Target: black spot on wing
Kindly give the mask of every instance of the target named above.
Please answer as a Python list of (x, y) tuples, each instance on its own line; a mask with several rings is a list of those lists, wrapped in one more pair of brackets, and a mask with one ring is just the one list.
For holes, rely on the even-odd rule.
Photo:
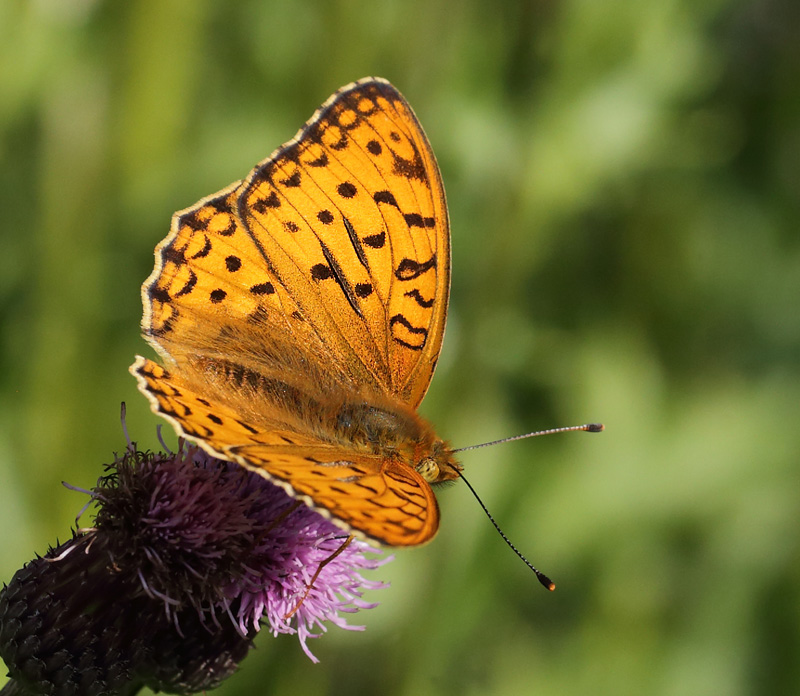
[(212, 248), (212, 243), (209, 237), (206, 235), (204, 245), (201, 250), (197, 252), (190, 257), (192, 259), (204, 258), (209, 254)]
[(328, 265), (320, 263), (315, 265), (311, 267), (311, 276), (315, 281), (319, 281), (326, 280), (333, 277), (333, 273)]
[(206, 205), (221, 213), (230, 213), (231, 209), (226, 196), (222, 196), (211, 200), (206, 203)]
[(366, 236), (362, 238), (362, 242), (371, 248), (380, 249), (385, 245), (386, 237), (385, 232), (381, 232), (376, 234)]
[(189, 273), (189, 277), (183, 287), (175, 294), (175, 298), (177, 298), (191, 293), (194, 288), (196, 284), (198, 279), (196, 274), (190, 268)]
[(338, 185), (337, 190), (338, 193), (341, 197), (349, 199), (355, 196), (357, 191), (356, 187), (352, 183), (348, 182), (343, 182)]
[(269, 209), (279, 208), (281, 205), (281, 201), (276, 193), (273, 189), (267, 197), (256, 200), (252, 205), (252, 207), (257, 213), (264, 214)]
[(183, 215), (179, 220), (179, 226), (185, 226), (195, 231), (203, 231), (207, 229), (208, 224), (208, 220), (203, 220), (197, 215), (197, 211), (193, 211)]
[(424, 299), (419, 290), (413, 288), (413, 290), (405, 292), (404, 295), (413, 298), (418, 305), (426, 309), (432, 307), (434, 301), (434, 297), (428, 300)]
[(251, 426), (247, 423), (243, 421), (236, 419), (236, 423), (246, 430), (252, 434), (258, 434), (259, 431), (255, 428)]
[(300, 186), (302, 178), (300, 171), (296, 171), (291, 175), (285, 179), (279, 180), (281, 184), (288, 188), (295, 188)]
[(177, 266), (181, 266), (186, 263), (185, 250), (177, 248), (172, 244), (162, 249), (161, 254), (162, 260), (166, 263), (171, 263)]
[(151, 285), (148, 289), (148, 295), (151, 299), (162, 303), (166, 303), (170, 302), (172, 298), (167, 290), (163, 288), (159, 287), (155, 285)]
[(263, 283), (257, 284), (250, 287), (250, 292), (255, 295), (267, 295), (274, 294), (275, 290), (274, 285), (270, 282)]
[(391, 205), (395, 207), (399, 210), (399, 206), (394, 195), (390, 191), (386, 190), (376, 192), (373, 196), (373, 199), (376, 203), (381, 204), (386, 204)]
[(435, 227), (435, 218), (431, 217), (424, 217), (418, 213), (408, 213), (403, 215), (406, 223), (409, 227), (430, 228)]
[(404, 258), (398, 266), (395, 272), (397, 279), (403, 281), (412, 280), (417, 278), (424, 273), (436, 267), (436, 256), (434, 253), (429, 260), (421, 263), (409, 258)]
[(231, 236), (235, 233), (236, 229), (236, 222), (232, 216), (226, 228), (219, 230), (218, 234), (226, 237)]
[(316, 159), (311, 160), (306, 163), (312, 167), (319, 168), (328, 166), (329, 160), (327, 153), (323, 151)]
[(355, 289), (357, 296), (361, 298), (365, 298), (371, 295), (373, 291), (373, 286), (368, 283), (360, 283), (355, 285)]
[(360, 480), (356, 480), (358, 481), (357, 485), (362, 488), (368, 491), (374, 495), (377, 495), (381, 492), (377, 488), (371, 485), (367, 484)]
[[(393, 338), (396, 342), (412, 350), (420, 350), (424, 347), (427, 337), (428, 332), (426, 328), (413, 326), (402, 314), (396, 314), (390, 320), (390, 326)], [(398, 327), (402, 327), (407, 333), (404, 337), (398, 336), (399, 331)], [(411, 340), (417, 337), (420, 338), (419, 342), (412, 343)]]
[(406, 159), (393, 152), (394, 165), (393, 170), (394, 174), (410, 179), (414, 179), (428, 185), (428, 178), (424, 163), (413, 141), (409, 141), (413, 149), (414, 153), (413, 159)]

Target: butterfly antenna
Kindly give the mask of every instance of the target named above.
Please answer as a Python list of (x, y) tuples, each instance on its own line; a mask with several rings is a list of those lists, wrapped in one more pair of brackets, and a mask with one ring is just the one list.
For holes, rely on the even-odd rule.
[(538, 436), (567, 432), (579, 431), (592, 432), (601, 432), (605, 429), (603, 424), (597, 423), (592, 423), (576, 426), (572, 426), (556, 428), (532, 432), (525, 434), (509, 437), (485, 443), (450, 450), (451, 453), (457, 453), (495, 445)]
[[(514, 441), (544, 435), (573, 431), (600, 432), (604, 431), (604, 425), (599, 423), (592, 423), (576, 426), (570, 426), (543, 430), (505, 438), (485, 443), (450, 450), (451, 453), (457, 453)], [(549, 577), (534, 567), (509, 539), (497, 523), (475, 490), (460, 470), (458, 474), (467, 486), (496, 530), (504, 541), (514, 552), (534, 573), (541, 584), (547, 589), (551, 591), (555, 590), (555, 585)]]
[(512, 550), (534, 573), (541, 584), (547, 589), (551, 591), (555, 590), (555, 585), (549, 577), (540, 571), (530, 563), (527, 559), (516, 547), (505, 534), (493, 517), (475, 490), (463, 474), (462, 472), (458, 472), (461, 478), (467, 486), (500, 536)]

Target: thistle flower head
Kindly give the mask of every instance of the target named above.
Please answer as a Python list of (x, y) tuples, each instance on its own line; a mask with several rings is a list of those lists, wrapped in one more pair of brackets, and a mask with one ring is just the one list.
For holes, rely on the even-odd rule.
[(374, 606), (363, 599), (364, 591), (386, 586), (361, 576), (391, 559), (376, 559), (377, 550), (362, 541), (349, 539), (345, 532), (256, 473), (210, 456), (198, 448), (182, 444), (177, 452), (145, 453), (131, 445), (107, 470), (91, 493), (97, 511), (93, 526), (24, 567), (0, 595), (0, 653), (14, 678), (34, 694), (133, 694), (143, 685), (167, 692), (190, 693), (215, 687), (236, 669), (262, 624), (273, 633), (297, 633), (303, 650), (316, 663), (306, 641), (325, 632), (327, 623), (357, 631), (364, 627), (349, 625), (343, 615)]
[(364, 627), (350, 625), (339, 615), (376, 606), (362, 600), (363, 591), (385, 587), (383, 583), (365, 580), (360, 571), (376, 569), (382, 562), (369, 555), (380, 552), (362, 541), (347, 542), (348, 534), (262, 477), (235, 464), (213, 458), (197, 447), (184, 445), (173, 455), (153, 455), (129, 450), (101, 480), (93, 495), (100, 506), (94, 526), (114, 540), (113, 562), (136, 572), (146, 593), (162, 600), (168, 613), (190, 604), (198, 611), (214, 617), (221, 613), (232, 615), (242, 636), (258, 630), (263, 618), (273, 633), (297, 633), (304, 651), (315, 661), (306, 640), (325, 630), (324, 621), (355, 631)]

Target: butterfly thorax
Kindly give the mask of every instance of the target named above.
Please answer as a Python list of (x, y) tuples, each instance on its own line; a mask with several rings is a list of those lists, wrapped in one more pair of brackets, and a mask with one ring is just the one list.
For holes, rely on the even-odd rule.
[(431, 426), (413, 411), (400, 404), (375, 404), (362, 401), (344, 403), (338, 407), (335, 419), (336, 437), (352, 445), (382, 456), (401, 460), (416, 469), (423, 478), (431, 484), (457, 478), (461, 466), (452, 458), (448, 444), (436, 436)]

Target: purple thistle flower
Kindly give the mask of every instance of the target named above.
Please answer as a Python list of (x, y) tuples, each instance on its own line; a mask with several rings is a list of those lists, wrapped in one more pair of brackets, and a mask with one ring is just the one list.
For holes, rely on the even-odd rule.
[(274, 634), (297, 634), (304, 652), (317, 663), (306, 641), (325, 632), (327, 623), (355, 631), (364, 627), (349, 625), (342, 615), (376, 606), (363, 600), (363, 591), (385, 587), (384, 583), (364, 579), (361, 574), (392, 559), (374, 557), (379, 551), (361, 540), (349, 540), (345, 532), (259, 475), (182, 443), (177, 453), (157, 454), (138, 452), (132, 444), (108, 469), (90, 495), (98, 507), (94, 526), (26, 565), (0, 594), (0, 652), (12, 677), (32, 694), (134, 694), (141, 687), (186, 694), (215, 687), (236, 669), (263, 623)]

